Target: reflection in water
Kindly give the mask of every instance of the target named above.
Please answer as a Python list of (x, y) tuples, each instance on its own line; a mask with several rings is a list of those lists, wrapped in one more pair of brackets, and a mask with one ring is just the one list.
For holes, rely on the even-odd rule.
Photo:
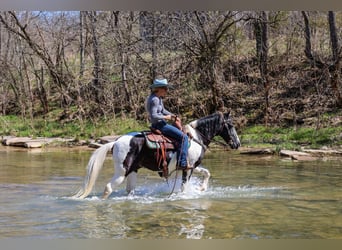
[(202, 238), (205, 231), (205, 220), (209, 217), (206, 213), (206, 209), (207, 210), (210, 208), (211, 204), (211, 200), (203, 200), (199, 203), (200, 202), (192, 202), (182, 207), (185, 210), (192, 207), (187, 213), (189, 217), (188, 218), (188, 224), (181, 224), (181, 229), (180, 227), (179, 235), (185, 234), (187, 239), (200, 239)]
[(122, 207), (118, 207), (112, 204), (106, 202), (96, 201), (92, 201), (91, 205), (87, 204), (83, 204), (80, 208), (80, 229), (83, 233), (85, 238), (115, 238), (113, 239), (127, 238), (126, 232), (130, 229), (126, 224), (125, 218)]
[(160, 183), (151, 185), (147, 184), (136, 191), (136, 195), (130, 196), (126, 196), (124, 191), (118, 191), (111, 196), (109, 200), (103, 201), (96, 196), (91, 197), (80, 202), (79, 208), (81, 217), (80, 224), (80, 229), (86, 234), (85, 238), (141, 238), (152, 239), (165, 238), (166, 235), (175, 235), (170, 238), (177, 238), (182, 237), (190, 239), (198, 239), (202, 238), (205, 228), (205, 220), (209, 216), (205, 213), (211, 207), (211, 201), (203, 196), (204, 199), (199, 199), (202, 194), (194, 189), (199, 186), (199, 181), (192, 181), (193, 186), (185, 193), (175, 193), (170, 196), (166, 196), (170, 188), (166, 183)]
[(44, 150), (32, 152), (28, 151), (0, 151), (2, 162), (0, 169), (0, 238), (105, 238), (128, 239), (219, 239), (338, 238), (342, 238), (342, 182), (342, 167), (338, 160), (306, 162), (295, 162), (284, 158), (245, 156), (230, 152), (213, 152), (206, 155), (204, 165), (211, 171), (212, 177), (208, 191), (204, 192), (196, 191), (201, 179), (194, 176), (186, 193), (179, 193), (180, 181), (176, 183), (175, 193), (169, 195), (173, 185), (172, 179), (167, 183), (152, 172), (145, 170), (139, 171), (139, 183), (134, 196), (126, 196), (124, 184), (105, 201), (99, 199), (104, 185), (113, 174), (112, 162), (110, 156), (99, 178), (97, 187), (92, 196), (84, 200), (74, 200), (68, 196), (82, 184), (86, 164), (92, 152), (70, 151), (54, 151)]

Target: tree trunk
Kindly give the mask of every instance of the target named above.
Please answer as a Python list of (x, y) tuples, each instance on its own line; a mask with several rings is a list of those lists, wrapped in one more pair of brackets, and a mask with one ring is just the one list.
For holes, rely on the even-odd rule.
[(80, 80), (83, 76), (84, 72), (84, 38), (83, 34), (84, 26), (84, 11), (80, 11), (80, 44), (80, 70), (79, 74), (80, 76)]
[(332, 50), (333, 59), (334, 61), (339, 60), (339, 54), (340, 48), (338, 39), (336, 26), (335, 19), (335, 14), (333, 11), (329, 11), (328, 14), (328, 18), (330, 33), (331, 46)]
[(309, 20), (307, 15), (305, 11), (301, 11), (304, 21), (305, 26), (304, 30), (305, 44), (305, 49), (304, 51), (306, 56), (310, 61), (314, 61), (313, 54), (312, 56), (311, 41), (311, 34)]
[(307, 14), (305, 11), (301, 11), (304, 21), (304, 29), (305, 45), (305, 49), (304, 51), (305, 55), (311, 64), (311, 65), (315, 67), (322, 68), (324, 67), (324, 63), (318, 58), (315, 58), (312, 53), (311, 40), (311, 32), (309, 19)]
[(100, 60), (100, 56), (98, 38), (96, 31), (97, 19), (97, 15), (96, 11), (87, 12), (90, 19), (90, 24), (92, 36), (92, 42), (94, 59), (93, 76), (93, 84), (95, 99), (96, 103), (101, 104), (99, 103), (103, 102), (102, 97), (102, 93), (101, 95), (102, 89), (100, 77), (100, 69), (101, 65)]
[(263, 85), (264, 89), (265, 109), (265, 124), (267, 127), (269, 120), (269, 113), (270, 109), (269, 100), (269, 91), (270, 87), (268, 73), (268, 19), (266, 11), (262, 11), (259, 16), (255, 23), (256, 50), (257, 57), (261, 78)]
[(40, 101), (43, 107), (43, 111), (45, 115), (46, 114), (49, 112), (49, 108), (48, 103), (47, 93), (44, 86), (44, 70), (42, 66), (41, 67), (40, 71), (37, 71), (36, 74), (37, 84), (39, 96)]
[(330, 38), (332, 53), (333, 65), (331, 75), (331, 84), (334, 91), (334, 95), (336, 96), (336, 102), (339, 107), (342, 107), (342, 103), (341, 84), (341, 79), (340, 52), (341, 48), (340, 47), (338, 38), (337, 33), (335, 18), (335, 14), (333, 11), (329, 11), (328, 14), (328, 19), (330, 34)]
[(151, 75), (153, 80), (154, 79), (157, 77), (158, 73), (157, 74), (158, 64), (158, 59), (157, 42), (156, 25), (156, 21), (155, 17), (153, 13), (150, 13), (152, 20), (152, 30), (151, 45), (152, 63), (152, 70)]

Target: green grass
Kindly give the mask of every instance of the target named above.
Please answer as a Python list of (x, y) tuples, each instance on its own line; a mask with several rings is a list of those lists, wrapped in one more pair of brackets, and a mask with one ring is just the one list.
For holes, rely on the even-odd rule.
[(81, 139), (97, 138), (106, 135), (118, 135), (127, 133), (133, 131), (147, 130), (147, 124), (128, 118), (116, 118), (104, 119), (92, 122), (93, 121), (85, 121), (81, 122), (77, 120), (70, 122), (63, 123), (51, 117), (46, 119), (40, 118), (32, 119), (25, 119), (15, 116), (0, 116), (0, 135), (3, 136), (7, 135), (18, 136), (45, 137), (57, 137)]
[(267, 127), (258, 125), (243, 129), (240, 136), (243, 145), (248, 145), (258, 147), (262, 146), (265, 147), (274, 147), (276, 150), (285, 149), (299, 150), (301, 146), (307, 146), (313, 148), (319, 148), (323, 146), (327, 146), (331, 147), (338, 146), (342, 145), (341, 139), (342, 127), (340, 126), (336, 127), (332, 127), (317, 129), (311, 127), (289, 128), (271, 127)]

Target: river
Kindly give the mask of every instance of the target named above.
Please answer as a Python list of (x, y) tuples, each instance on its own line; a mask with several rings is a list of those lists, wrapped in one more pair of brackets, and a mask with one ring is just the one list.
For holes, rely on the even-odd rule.
[[(167, 182), (154, 173), (144, 169), (139, 172), (137, 189), (133, 196), (126, 196), (124, 184), (105, 201), (99, 198), (106, 182), (113, 176), (112, 160), (109, 154), (92, 195), (84, 200), (71, 199), (70, 195), (82, 185), (86, 166), (92, 151), (86, 150), (49, 148), (45, 149), (30, 150), (0, 146), (0, 239), (81, 239), (85, 238), (98, 239), (302, 239), (342, 239), (342, 165), (339, 159), (320, 159), (316, 161), (302, 162), (276, 156), (257, 156), (243, 155), (236, 151), (213, 151), (206, 154), (203, 165), (210, 170), (212, 176), (208, 190), (204, 192), (196, 191), (200, 181), (200, 176), (193, 176), (188, 190), (184, 193), (179, 192), (180, 187), (179, 180), (172, 178)], [(174, 193), (170, 194), (175, 180), (176, 186)]]

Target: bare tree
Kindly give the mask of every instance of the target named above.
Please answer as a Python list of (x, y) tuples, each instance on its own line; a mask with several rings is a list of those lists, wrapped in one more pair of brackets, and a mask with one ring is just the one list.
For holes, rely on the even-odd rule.
[(268, 125), (269, 116), (270, 108), (269, 97), (270, 85), (268, 71), (268, 16), (265, 11), (261, 11), (258, 16), (255, 20), (254, 24), (255, 28), (256, 48), (256, 52), (260, 73), (261, 79), (263, 86), (264, 90), (265, 108), (265, 124)]
[[(72, 101), (72, 96), (71, 98), (67, 90), (69, 83), (70, 79), (70, 75), (65, 72), (64, 67), (60, 63), (61, 55), (63, 54), (64, 46), (60, 44), (56, 44), (58, 49), (54, 52), (56, 52), (55, 57), (58, 59), (54, 61), (54, 60), (47, 46), (44, 36), (43, 32), (37, 25), (34, 33), (33, 31), (29, 31), (29, 21), (23, 23), (14, 11), (10, 11), (5, 13), (0, 14), (0, 21), (4, 26), (4, 27), (24, 41), (25, 41), (35, 54), (43, 61), (46, 66), (50, 76), (55, 85), (59, 91), (61, 96), (61, 102), (62, 106), (66, 105)], [(32, 34), (37, 34), (34, 38)], [(62, 42), (60, 39), (58, 43)], [(62, 50), (62, 54), (60, 53)]]
[(102, 96), (101, 92), (102, 88), (101, 75), (101, 66), (100, 51), (98, 37), (96, 29), (97, 27), (97, 15), (96, 11), (89, 11), (91, 12), (87, 12), (89, 20), (90, 20), (90, 28), (92, 36), (92, 43), (94, 60), (93, 73), (93, 83), (94, 93), (95, 99), (98, 104), (102, 102)]
[(318, 57), (314, 57), (312, 52), (312, 48), (310, 23), (307, 13), (305, 11), (301, 11), (304, 21), (304, 29), (305, 45), (305, 49), (304, 51), (307, 58), (313, 66), (318, 66), (316, 67), (322, 68), (324, 64), (323, 63)]
[(336, 24), (335, 18), (335, 14), (333, 11), (329, 11), (328, 14), (328, 19), (330, 34), (330, 38), (332, 54), (333, 65), (331, 71), (331, 84), (334, 91), (334, 95), (336, 96), (336, 102), (339, 107), (342, 107), (342, 94), (341, 89), (342, 85), (341, 78), (341, 49), (340, 44), (338, 38)]
[(307, 14), (305, 11), (301, 11), (304, 20), (305, 28), (304, 32), (305, 36), (305, 54), (312, 66), (321, 69), (323, 73), (327, 73), (329, 78), (333, 93), (336, 99), (336, 103), (338, 106), (342, 106), (341, 75), (341, 58), (340, 54), (341, 52), (341, 48), (338, 37), (336, 25), (335, 14), (332, 10), (328, 12), (328, 21), (330, 40), (332, 64), (331, 62), (330, 64), (328, 59), (322, 61), (319, 56), (314, 56), (311, 47), (311, 35), (310, 22)]
[(212, 112), (222, 105), (220, 86), (222, 83), (222, 74), (221, 61), (222, 51), (224, 50), (224, 46), (228, 47), (232, 38), (229, 35), (229, 30), (235, 26), (243, 18), (237, 14), (240, 12), (229, 11), (221, 12), (202, 12), (196, 11), (191, 13), (185, 22), (187, 23), (188, 30), (191, 35), (189, 36), (190, 40), (186, 40), (184, 43), (187, 51), (190, 55), (196, 61), (199, 78), (198, 88), (210, 89), (212, 98), (211, 106), (208, 112)]

